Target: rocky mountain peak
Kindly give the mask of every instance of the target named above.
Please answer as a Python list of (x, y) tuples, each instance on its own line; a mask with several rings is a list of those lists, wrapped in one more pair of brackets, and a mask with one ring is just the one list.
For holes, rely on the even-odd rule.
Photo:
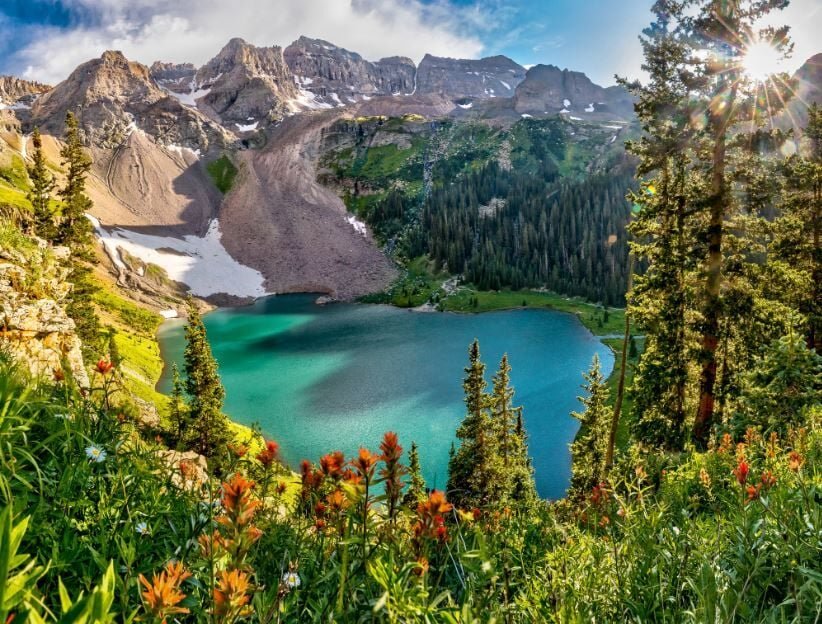
[(454, 98), (468, 98), (485, 99), (501, 97), (512, 97), (517, 87), (525, 77), (526, 69), (507, 57), (503, 56), (489, 57), (477, 60), (439, 57), (427, 54), (420, 63), (417, 72), (417, 91), (422, 94), (434, 94)]
[(560, 68), (553, 65), (537, 65), (528, 70), (525, 78), (517, 88), (514, 99), (514, 105), (517, 112), (523, 114), (561, 113), (583, 117), (602, 114), (610, 116), (625, 117), (632, 115), (632, 102), (628, 93), (621, 87), (604, 88), (593, 83), (584, 73)]
[(156, 83), (165, 89), (175, 93), (188, 93), (191, 89), (197, 70), (193, 64), (189, 63), (176, 64), (172, 63), (166, 63), (157, 61), (152, 64), (149, 71), (152, 78)]
[(35, 101), (32, 110), (32, 122), (47, 132), (58, 136), (62, 134), (66, 111), (72, 111), (76, 113), (90, 143), (103, 146), (119, 145), (135, 130), (143, 131), (164, 143), (181, 145), (205, 151), (214, 143), (223, 144), (232, 140), (230, 136), (195, 110), (182, 105), (177, 99), (171, 97), (154, 82), (147, 66), (128, 60), (121, 52), (107, 51), (99, 58), (80, 65), (68, 78)]
[(196, 73), (193, 89), (197, 94), (196, 103), (208, 115), (221, 123), (231, 125), (238, 129), (256, 130), (257, 125), (279, 118), (289, 110), (289, 102), (298, 97), (298, 90), (290, 71), (283, 57), (283, 50), (279, 46), (257, 47), (239, 38), (234, 38), (229, 41), (217, 55)]
[(394, 57), (383, 59), (375, 63), (362, 58), (362, 56), (326, 41), (303, 36), (286, 48), (284, 55), (287, 64), (301, 88), (312, 93), (315, 101), (322, 106), (338, 106), (379, 95), (406, 94), (413, 92), (416, 68), (412, 60), (402, 57)]

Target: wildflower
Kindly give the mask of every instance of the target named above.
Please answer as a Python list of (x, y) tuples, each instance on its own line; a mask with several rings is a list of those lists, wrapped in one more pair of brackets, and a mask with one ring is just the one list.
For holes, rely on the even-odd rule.
[(804, 458), (796, 451), (791, 451), (789, 455), (788, 461), (788, 465), (791, 471), (798, 472), (804, 463)]
[(294, 571), (290, 570), (283, 575), (282, 580), (283, 584), (290, 590), (293, 590), (299, 588), (301, 584), (301, 580), (299, 575)]
[(251, 614), (248, 605), (250, 601), (250, 584), (248, 574), (237, 569), (228, 571), (224, 570), (219, 572), (217, 586), (214, 590), (213, 595), (216, 614), (220, 616), (231, 616), (236, 617)]
[(709, 472), (705, 468), (701, 468), (700, 471), (699, 478), (701, 483), (706, 489), (710, 489), (711, 485), (711, 478)]
[(734, 476), (735, 476), (739, 484), (744, 486), (746, 484), (748, 475), (750, 468), (748, 464), (744, 458), (741, 458), (737, 466), (733, 471)]
[(239, 526), (245, 526), (250, 522), (260, 502), (251, 500), (251, 491), (256, 484), (239, 474), (235, 474), (229, 482), (223, 482), (221, 502), (227, 516), (219, 520), (224, 524), (230, 523)]
[(729, 452), (732, 444), (732, 438), (729, 433), (725, 433), (721, 440), (720, 446), (717, 453), (723, 454)]
[(222, 537), (218, 531), (214, 531), (212, 535), (202, 534), (197, 538), (204, 557), (208, 558), (215, 554), (218, 549), (225, 547), (225, 543)]
[(168, 615), (175, 614), (184, 614), (189, 612), (187, 608), (176, 606), (187, 597), (180, 589), (181, 583), (192, 575), (178, 562), (169, 562), (160, 574), (154, 574), (150, 583), (143, 574), (139, 574), (139, 580), (145, 589), (141, 594), (147, 609), (158, 619), (165, 620)]
[(137, 523), (135, 529), (138, 534), (142, 536), (148, 535), (150, 531), (146, 522), (142, 521)]
[(399, 445), (397, 434), (393, 432), (386, 432), (380, 447), (385, 467), (379, 472), (383, 479), (388, 507), (388, 517), (393, 520), (396, 515), (404, 485), (402, 477), (407, 471), (400, 463), (403, 447)]
[(415, 541), (418, 548), (424, 538), (433, 539), (441, 543), (447, 542), (448, 536), (443, 515), (452, 511), (453, 505), (447, 502), (443, 492), (435, 490), (430, 493), (428, 500), (418, 504), (417, 511), (418, 519), (414, 526)]
[(274, 440), (269, 440), (265, 442), (265, 447), (261, 452), (257, 454), (256, 458), (264, 467), (268, 468), (277, 457), (279, 450), (279, 446)]
[(287, 489), (287, 482), (284, 480), (278, 480), (276, 488), (276, 493), (281, 496), (281, 495), (285, 493)]
[(344, 470), (342, 477), (349, 485), (356, 486), (360, 486), (362, 479), (359, 475), (349, 468)]
[(227, 446), (229, 451), (233, 454), (238, 458), (242, 458), (246, 455), (248, 451), (248, 446), (241, 444), (233, 445), (235, 444), (228, 444)]
[(55, 367), (52, 372), (53, 380), (57, 383), (61, 382), (65, 380), (65, 374), (62, 368)]
[(95, 367), (95, 371), (100, 374), (104, 376), (111, 372), (115, 367), (113, 363), (105, 359), (99, 359)]
[(427, 501), (419, 503), (417, 510), (418, 515), (428, 515), (432, 516), (447, 513), (453, 509), (453, 505), (447, 502), (445, 495), (442, 491), (434, 490), (429, 495), (429, 497)]
[(482, 513), (480, 509), (476, 507), (472, 509), (472, 515), (475, 521), (480, 519), (479, 518), (481, 517)]
[(600, 520), (599, 523), (600, 528), (604, 528), (608, 526), (610, 523), (610, 519), (607, 515), (603, 515)]
[(320, 468), (324, 476), (330, 478), (337, 480), (343, 477), (343, 468), (345, 461), (343, 452), (336, 451), (325, 455), (320, 460)]
[(326, 496), (326, 502), (329, 509), (335, 513), (340, 512), (348, 506), (348, 500), (341, 490), (336, 490)]
[(644, 468), (640, 465), (635, 468), (635, 473), (637, 477), (640, 481), (647, 477), (647, 474)]
[(747, 486), (746, 490), (747, 496), (746, 503), (749, 503), (759, 498), (760, 493), (761, 485), (755, 485), (757, 486), (751, 485)]
[(102, 448), (96, 445), (92, 444), (85, 448), (85, 453), (89, 461), (96, 463), (101, 463), (106, 459), (107, 455), (106, 451)]
[(607, 485), (605, 482), (601, 482), (592, 489), (591, 499), (591, 503), (596, 506), (606, 501), (607, 495)]
[(778, 435), (776, 431), (772, 431), (769, 438), (768, 448), (767, 453), (767, 457), (773, 459), (776, 455), (776, 450), (778, 443)]
[(358, 457), (352, 460), (351, 464), (363, 478), (365, 478), (367, 483), (373, 476), (374, 470), (376, 465), (379, 460), (379, 456), (373, 454), (368, 450), (364, 448), (359, 448)]
[(626, 514), (626, 512), (624, 508), (620, 507), (616, 513), (620, 518), (624, 518)]
[(761, 484), (765, 489), (769, 489), (775, 485), (777, 481), (776, 477), (770, 470), (764, 470), (761, 476)]

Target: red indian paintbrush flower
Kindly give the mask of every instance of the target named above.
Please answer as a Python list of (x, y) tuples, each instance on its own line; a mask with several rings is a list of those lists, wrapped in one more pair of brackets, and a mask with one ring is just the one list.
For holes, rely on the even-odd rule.
[(227, 515), (225, 520), (217, 519), (223, 523), (230, 522), (238, 526), (245, 526), (250, 522), (260, 502), (251, 500), (251, 491), (254, 487), (255, 483), (246, 479), (240, 474), (235, 474), (229, 482), (222, 482), (222, 505)]
[(408, 471), (400, 464), (403, 448), (399, 445), (397, 434), (393, 432), (386, 432), (380, 447), (385, 467), (379, 472), (383, 478), (387, 502), (389, 519), (394, 519), (398, 510), (404, 484), (401, 477)]
[(797, 473), (804, 463), (804, 458), (796, 451), (791, 451), (788, 458), (788, 465), (790, 469)]
[(736, 468), (734, 469), (733, 473), (740, 485), (746, 485), (747, 479), (750, 469), (749, 465), (744, 458), (741, 458)]
[(277, 457), (279, 450), (279, 446), (274, 440), (269, 440), (265, 442), (265, 447), (256, 457), (264, 467), (268, 468)]
[(326, 477), (336, 480), (342, 478), (345, 461), (344, 454), (340, 451), (336, 451), (325, 455), (320, 459), (320, 469)]
[(115, 367), (113, 363), (105, 359), (99, 359), (95, 367), (96, 372), (100, 373), (101, 375), (105, 375), (112, 371)]

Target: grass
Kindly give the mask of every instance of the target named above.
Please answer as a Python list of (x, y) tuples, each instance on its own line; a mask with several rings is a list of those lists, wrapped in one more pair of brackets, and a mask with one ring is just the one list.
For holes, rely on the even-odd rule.
[(443, 310), (458, 312), (483, 312), (521, 308), (545, 308), (574, 314), (596, 336), (608, 336), (622, 333), (624, 329), (624, 310), (617, 308), (604, 308), (600, 305), (590, 303), (578, 298), (571, 298), (553, 293), (525, 290), (480, 291), (468, 287), (464, 287), (441, 302)]
[(125, 388), (128, 392), (145, 401), (152, 403), (158, 408), (158, 412), (163, 416), (168, 402), (165, 396), (154, 389), (163, 371), (164, 363), (154, 334), (162, 321), (162, 317), (113, 292), (108, 285), (98, 281), (99, 290), (94, 294), (94, 300), (99, 309), (101, 322), (110, 326), (116, 331), (113, 339), (121, 359), (119, 368)]
[(222, 155), (220, 158), (207, 164), (206, 169), (215, 185), (223, 194), (228, 193), (232, 187), (238, 171), (237, 167), (233, 163), (226, 155)]

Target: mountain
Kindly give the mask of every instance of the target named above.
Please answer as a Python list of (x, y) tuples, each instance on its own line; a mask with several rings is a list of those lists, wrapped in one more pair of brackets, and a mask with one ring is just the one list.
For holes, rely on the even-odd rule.
[(283, 57), (283, 50), (279, 46), (257, 47), (235, 37), (213, 59), (197, 71), (192, 89), (197, 106), (210, 117), (235, 131), (252, 130), (257, 128), (259, 123), (276, 120), (292, 110), (290, 103), (298, 98), (298, 90)]
[(33, 99), (39, 95), (48, 91), (52, 87), (37, 82), (29, 81), (12, 76), (0, 76), (0, 109), (10, 108), (19, 109), (29, 108)]
[(165, 145), (178, 145), (205, 152), (210, 149), (224, 147), (232, 141), (231, 135), (218, 125), (193, 108), (186, 106), (157, 86), (145, 65), (127, 60), (121, 52), (107, 51), (101, 57), (82, 64), (64, 81), (37, 99), (32, 106), (32, 122), (46, 132), (61, 135), (66, 111), (75, 111), (90, 143), (105, 146), (116, 146), (135, 130), (143, 131)]
[(596, 113), (623, 118), (631, 118), (633, 114), (632, 101), (626, 90), (617, 86), (604, 88), (593, 83), (584, 73), (561, 69), (552, 65), (537, 65), (528, 70), (524, 80), (519, 84), (514, 95), (514, 106), (517, 113), (534, 115), (563, 113), (589, 117)]
[(417, 70), (417, 92), (421, 94), (436, 94), (456, 98), (475, 98), (479, 99), (511, 97), (517, 87), (525, 77), (525, 68), (504, 56), (497, 56), (474, 60), (446, 58), (426, 55), (421, 62)]
[(416, 68), (413, 60), (403, 57), (390, 57), (373, 63), (364, 59), (359, 55), (322, 40), (301, 37), (285, 49), (284, 58), (296, 81), (300, 86), (314, 95), (316, 101), (332, 106), (338, 106), (379, 95), (404, 95), (413, 93)]
[(795, 97), (788, 102), (787, 109), (776, 124), (784, 129), (793, 128), (799, 132), (803, 131), (808, 119), (808, 108), (813, 102), (822, 107), (822, 52), (807, 60), (796, 72), (792, 77), (795, 84)]
[[(178, 64), (156, 61), (151, 66), (149, 70), (151, 78), (161, 87), (173, 93), (180, 94), (186, 94), (191, 92), (195, 83), (195, 77), (198, 69), (191, 63), (186, 63)], [(190, 105), (195, 105), (192, 101)]]

